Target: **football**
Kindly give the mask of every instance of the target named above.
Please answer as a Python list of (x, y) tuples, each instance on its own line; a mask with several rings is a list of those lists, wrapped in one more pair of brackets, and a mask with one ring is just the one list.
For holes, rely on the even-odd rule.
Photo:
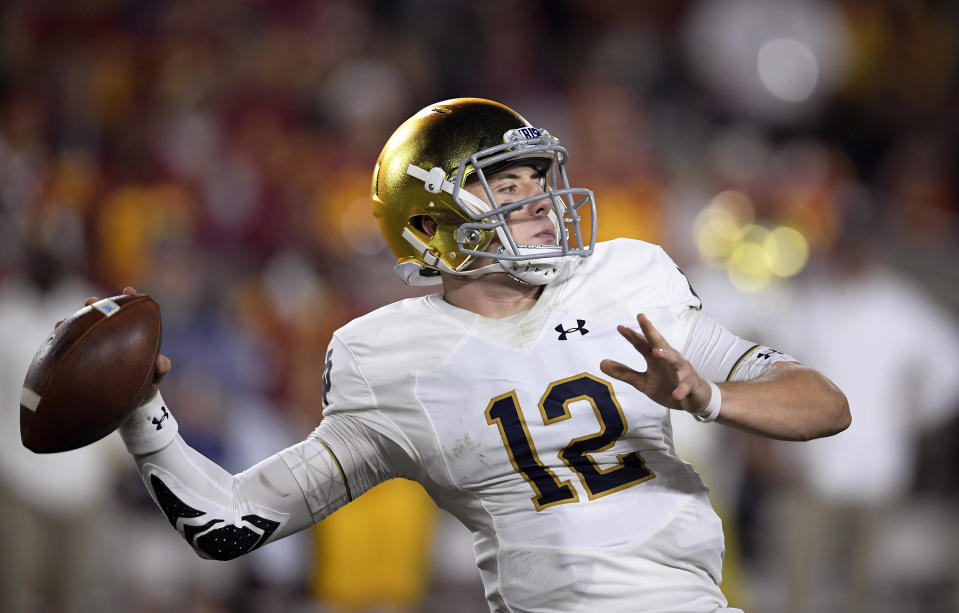
[(141, 294), (116, 296), (100, 300), (76, 312), (57, 326), (35, 354), (24, 381), (20, 401), (20, 422), (21, 438), (25, 447), (36, 453), (62, 452), (88, 445), (108, 435), (138, 406), (145, 400), (150, 390), (157, 356), (160, 350), (162, 326), (159, 305), (150, 295)]

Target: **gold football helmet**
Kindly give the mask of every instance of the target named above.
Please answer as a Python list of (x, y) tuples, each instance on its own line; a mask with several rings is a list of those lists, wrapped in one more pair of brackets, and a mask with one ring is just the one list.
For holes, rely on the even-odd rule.
[[(568, 256), (589, 256), (594, 249), (596, 233), (595, 199), (591, 189), (570, 188), (565, 169), (568, 153), (550, 133), (534, 127), (516, 112), (497, 102), (476, 98), (457, 98), (427, 106), (398, 127), (384, 147), (376, 163), (371, 186), (373, 212), (388, 243), (398, 260), (395, 271), (410, 285), (428, 285), (440, 282), (440, 271), (455, 274), (476, 274), (493, 270), (504, 271), (521, 282), (542, 285), (558, 277)], [(467, 179), (478, 179), (491, 203), (497, 203), (484, 175), (523, 161), (546, 169), (544, 189), (554, 208), (549, 214), (556, 228), (557, 245), (518, 245), (512, 237), (507, 221), (509, 212), (544, 198), (540, 195), (501, 205), (491, 205), (464, 189)], [(590, 235), (584, 238), (579, 210), (583, 205), (589, 205)], [(480, 257), (495, 259), (494, 265), (471, 269), (470, 263)], [(436, 221), (436, 233), (425, 232), (422, 222), (425, 215)]]

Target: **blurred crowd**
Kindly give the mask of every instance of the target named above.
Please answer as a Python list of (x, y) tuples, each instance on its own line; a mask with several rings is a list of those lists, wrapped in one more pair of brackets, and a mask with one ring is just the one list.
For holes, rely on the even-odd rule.
[(163, 308), (163, 351), (174, 363), (163, 389), (188, 443), (235, 472), (304, 437), (320, 419), (321, 372), (331, 331), (375, 307), (419, 292), (401, 284), (369, 209), (369, 181), (379, 149), (398, 124), (422, 106), (448, 97), (479, 96), (504, 102), (560, 138), (570, 151), (570, 179), (596, 192), (600, 240), (625, 235), (662, 244), (689, 276), (710, 313), (740, 335), (775, 345), (831, 376), (850, 397), (854, 425), (833, 440), (785, 445), (674, 417), (677, 447), (703, 470), (725, 523), (728, 543), (725, 589), (732, 604), (750, 611), (935, 613), (959, 608), (959, 476), (959, 154), (959, 7), (940, 0), (747, 0), (648, 2), (349, 0), (150, 1), (134, 0), (12, 0), (0, 6), (0, 511), (0, 611), (486, 611), (468, 537), (412, 485), (387, 483), (312, 530), (227, 564), (196, 559), (152, 504), (115, 436), (67, 455), (36, 457), (19, 446), (17, 398), (29, 360), (56, 320), (79, 308), (86, 296), (116, 294), (128, 284), (154, 296)]

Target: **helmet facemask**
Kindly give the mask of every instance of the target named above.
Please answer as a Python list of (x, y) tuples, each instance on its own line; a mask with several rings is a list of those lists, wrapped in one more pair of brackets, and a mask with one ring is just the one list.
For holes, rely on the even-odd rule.
[[(560, 145), (557, 139), (544, 130), (527, 127), (510, 130), (503, 136), (504, 143), (477, 152), (462, 161), (451, 179), (453, 200), (471, 221), (461, 224), (454, 234), (460, 253), (473, 257), (494, 259), (503, 271), (522, 283), (537, 285), (547, 284), (561, 274), (568, 256), (587, 256), (592, 253), (596, 232), (594, 195), (590, 189), (570, 187), (566, 172), (567, 150)], [(488, 204), (465, 189), (466, 181), (479, 181), (490, 203), (497, 203), (487, 177), (512, 166), (524, 164), (544, 169), (544, 193), (501, 205)], [(557, 245), (525, 245), (516, 243), (507, 221), (512, 212), (548, 198), (553, 208), (548, 214), (555, 230)], [(495, 252), (481, 251), (469, 245), (478, 243), (477, 237), (494, 231), (500, 246)], [(587, 205), (591, 221), (589, 236), (584, 238), (580, 208)]]

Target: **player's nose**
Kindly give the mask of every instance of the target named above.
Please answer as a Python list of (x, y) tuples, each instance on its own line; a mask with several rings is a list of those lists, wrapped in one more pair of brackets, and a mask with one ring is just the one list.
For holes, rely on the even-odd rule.
[(524, 207), (528, 215), (535, 217), (545, 215), (553, 208), (550, 200), (541, 186), (537, 183), (533, 183), (529, 189), (526, 196), (528, 198), (541, 195), (542, 197), (532, 201)]

